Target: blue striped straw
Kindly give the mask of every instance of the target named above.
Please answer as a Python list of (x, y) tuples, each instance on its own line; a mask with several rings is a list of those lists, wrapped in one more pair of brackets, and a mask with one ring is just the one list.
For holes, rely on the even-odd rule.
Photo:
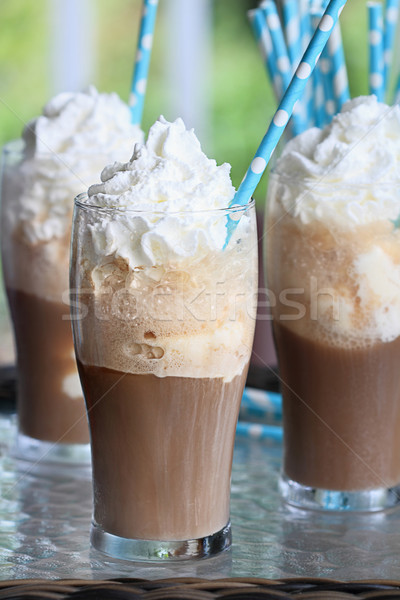
[(246, 387), (243, 393), (240, 410), (240, 418), (245, 417), (253, 417), (273, 420), (278, 422), (282, 417), (282, 403), (281, 394), (274, 392), (268, 392), (264, 390)]
[(280, 426), (255, 423), (248, 423), (240, 421), (237, 423), (236, 434), (237, 436), (259, 440), (267, 440), (279, 442), (282, 442), (283, 438), (283, 431)]
[(387, 93), (390, 86), (390, 80), (392, 61), (394, 43), (398, 21), (399, 9), (399, 0), (387, 0), (386, 3), (384, 30), (384, 84)]
[[(276, 60), (276, 67), (281, 76), (283, 84), (284, 93), (290, 84), (292, 78), (291, 65), (287, 49), (280, 20), (275, 3), (271, 0), (265, 0), (260, 6), (265, 17), (268, 29), (270, 33), (274, 49)], [(291, 127), (293, 135), (297, 135), (307, 128), (306, 123), (302, 122), (299, 114), (295, 110), (292, 116)]]
[(129, 101), (132, 124), (141, 124), (144, 104), (151, 53), (153, 42), (153, 35), (155, 24), (158, 5), (158, 0), (143, 0), (143, 4), (141, 21), (138, 40), (135, 65)]
[(282, 81), (276, 66), (277, 63), (270, 33), (267, 27), (264, 16), (261, 9), (255, 9), (248, 11), (247, 15), (264, 61), (265, 66), (271, 82), (277, 102), (279, 102), (283, 93), (283, 86)]
[(282, 5), (282, 11), (284, 27), (284, 30), (289, 57), (291, 62), (292, 72), (293, 74), (297, 67), (302, 54), (300, 22), (300, 16), (298, 0), (283, 0)]
[[(301, 96), (307, 82), (335, 24), (347, 0), (331, 0), (308, 46), (288, 88), (285, 93), (262, 141), (231, 204), (244, 206), (248, 203), (281, 137), (290, 117), (293, 112), (294, 106)], [(228, 242), (238, 221), (228, 218), (228, 233)]]
[(382, 5), (377, 2), (368, 2), (367, 6), (369, 19), (369, 89), (371, 94), (375, 94), (379, 102), (384, 102), (384, 71), (383, 48), (383, 30)]
[(326, 50), (331, 62), (331, 76), (333, 80), (333, 89), (336, 106), (335, 112), (340, 112), (342, 105), (350, 99), (349, 85), (342, 39), (340, 25), (338, 22), (334, 28), (330, 37), (327, 43)]

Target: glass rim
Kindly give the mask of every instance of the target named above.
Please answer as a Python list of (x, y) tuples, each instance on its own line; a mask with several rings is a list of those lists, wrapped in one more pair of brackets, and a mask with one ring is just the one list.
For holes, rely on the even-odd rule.
[(252, 197), (246, 205), (234, 205), (222, 208), (189, 210), (179, 210), (169, 211), (153, 208), (146, 209), (120, 208), (118, 206), (104, 207), (83, 202), (83, 198), (88, 198), (87, 192), (83, 192), (76, 196), (74, 200), (74, 206), (89, 212), (107, 214), (134, 215), (146, 215), (150, 214), (174, 216), (174, 215), (213, 214), (219, 215), (223, 214), (227, 215), (239, 212), (245, 212), (255, 206), (255, 199)]
[(400, 179), (391, 181), (377, 181), (361, 182), (332, 179), (328, 179), (329, 175), (318, 177), (320, 178), (304, 177), (283, 173), (276, 170), (271, 170), (269, 174), (269, 179), (281, 180), (283, 183), (300, 185), (301, 187), (311, 191), (315, 188), (333, 188), (362, 189), (380, 187), (386, 187), (400, 185)]

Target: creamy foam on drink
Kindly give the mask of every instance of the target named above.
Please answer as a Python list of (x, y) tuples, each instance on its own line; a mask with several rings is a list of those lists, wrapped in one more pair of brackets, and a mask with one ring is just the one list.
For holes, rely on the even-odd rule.
[(105, 162), (122, 159), (130, 154), (132, 143), (143, 140), (143, 134), (139, 127), (131, 125), (129, 107), (115, 94), (100, 94), (93, 86), (85, 92), (77, 93), (64, 92), (55, 97), (43, 108), (43, 114), (29, 122), (23, 131), (24, 149), (23, 161), (5, 174), (3, 197), (14, 197), (5, 207), (3, 216), (13, 235), (14, 241), (19, 247), (18, 268), (9, 273), (8, 285), (50, 300), (61, 301), (61, 294), (67, 289), (69, 240), (74, 196), (88, 188), (91, 181), (99, 176)]
[[(20, 425), (26, 435), (41, 439), (66, 442), (88, 441), (88, 434), (84, 421), (84, 404), (75, 362), (70, 324), (69, 320), (61, 320), (63, 315), (68, 315), (70, 238), (74, 197), (100, 176), (104, 164), (127, 158), (135, 141), (142, 141), (143, 134), (138, 126), (131, 125), (129, 107), (115, 94), (100, 94), (93, 86), (86, 91), (77, 93), (61, 93), (49, 101), (42, 114), (28, 123), (24, 130), (18, 161), (6, 155), (2, 192), (2, 249), (5, 280), (16, 336), (20, 372), (19, 405)], [(31, 334), (27, 336), (23, 333), (28, 314)], [(43, 330), (44, 315), (49, 315)]]
[[(121, 341), (110, 333), (105, 364), (110, 368), (135, 373), (152, 373), (158, 376), (219, 377), (229, 380), (242, 372), (248, 360), (248, 349), (251, 345), (253, 323), (243, 296), (243, 280), (235, 272), (235, 264), (226, 259), (232, 249), (221, 252), (226, 240), (226, 218), (222, 213), (234, 196), (228, 164), (219, 165), (205, 156), (193, 131), (186, 129), (181, 118), (170, 124), (162, 116), (150, 130), (146, 145), (136, 145), (131, 161), (125, 164), (117, 163), (106, 168), (102, 174), (103, 183), (89, 188), (88, 204), (105, 209), (104, 216), (89, 222), (85, 269), (88, 274), (88, 285), (94, 288), (98, 304), (109, 301), (105, 293), (109, 287), (122, 299), (133, 311), (130, 325), (112, 318), (113, 329), (121, 327)], [(229, 248), (250, 229), (249, 217), (243, 215)], [(88, 364), (97, 364), (93, 348), (88, 344), (82, 348), (82, 359)], [(128, 325), (134, 329), (134, 344), (122, 343)], [(107, 209), (118, 209), (111, 219)], [(183, 226), (181, 213), (186, 211)], [(254, 273), (250, 267), (249, 278)], [(210, 311), (216, 312), (213, 319)]]
[[(397, 105), (390, 107), (377, 102), (374, 96), (357, 98), (346, 103), (342, 110), (324, 130), (313, 128), (298, 136), (288, 143), (276, 167), (277, 178), (271, 178), (270, 195), (277, 199), (271, 217), (277, 220), (286, 215), (285, 227), (289, 230), (286, 235), (294, 235), (290, 251), (294, 258), (286, 263), (283, 276), (288, 286), (296, 287), (299, 282), (314, 276), (320, 289), (328, 287), (334, 291), (334, 306), (328, 293), (318, 295), (318, 335), (337, 345), (352, 345), (356, 341), (363, 346), (378, 341), (392, 341), (400, 335), (400, 254), (399, 249), (400, 231), (393, 226), (400, 213), (400, 109)], [(312, 244), (307, 249), (296, 232), (309, 237)], [(320, 251), (318, 261), (314, 260), (314, 251)]]

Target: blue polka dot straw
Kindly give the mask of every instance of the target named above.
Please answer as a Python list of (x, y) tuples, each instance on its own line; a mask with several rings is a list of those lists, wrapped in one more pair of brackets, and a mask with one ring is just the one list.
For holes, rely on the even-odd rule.
[(263, 424), (255, 423), (251, 423), (239, 421), (237, 424), (236, 433), (237, 437), (243, 437), (258, 440), (268, 440), (278, 442), (282, 442), (283, 438), (283, 431), (280, 426)]
[(383, 27), (383, 17), (382, 4), (377, 2), (370, 2), (367, 4), (369, 20), (369, 89), (371, 94), (375, 94), (379, 102), (384, 102), (384, 84)]
[(153, 36), (158, 5), (158, 0), (143, 0), (143, 7), (137, 47), (136, 58), (133, 77), (129, 102), (132, 123), (140, 125), (142, 118), (149, 67), (153, 42)]
[[(291, 81), (292, 75), (291, 63), (288, 53), (281, 23), (274, 0), (264, 0), (260, 6), (265, 17), (268, 29), (270, 33), (276, 58), (276, 62), (277, 68), (282, 79), (284, 92), (287, 89)], [(306, 122), (302, 120), (300, 115), (294, 110), (291, 123), (291, 127), (294, 135), (296, 135), (308, 128)]]
[(386, 92), (388, 92), (390, 85), (391, 68), (392, 64), (393, 48), (396, 33), (399, 11), (399, 0), (387, 0), (384, 21), (384, 79)]
[(333, 88), (336, 104), (336, 112), (340, 112), (342, 105), (350, 99), (349, 85), (344, 52), (339, 21), (335, 26), (327, 42), (326, 50), (331, 62), (331, 75), (333, 79)]
[(248, 11), (247, 15), (262, 55), (266, 69), (269, 75), (277, 102), (281, 99), (283, 92), (282, 81), (276, 67), (277, 63), (270, 33), (267, 27), (262, 11), (259, 9), (255, 9)]
[[(339, 15), (347, 0), (330, 0), (330, 1), (318, 26), (285, 93), (262, 141), (231, 204), (245, 206), (249, 201), (281, 137), (291, 115), (292, 115), (295, 103), (299, 100), (304, 90), (306, 83), (309, 78), (334, 26), (338, 19)], [(228, 232), (227, 241), (229, 241), (237, 222), (228, 220)]]
[(296, 69), (300, 60), (302, 53), (300, 23), (300, 16), (298, 0), (283, 0), (282, 5), (282, 10), (284, 26), (285, 37), (292, 68), (292, 73)]

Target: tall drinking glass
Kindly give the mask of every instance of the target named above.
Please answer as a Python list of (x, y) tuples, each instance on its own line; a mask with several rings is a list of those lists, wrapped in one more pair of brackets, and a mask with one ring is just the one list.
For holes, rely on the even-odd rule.
[[(370, 182), (364, 185), (335, 181), (327, 183), (292, 178), (279, 171), (270, 175), (265, 235), (268, 284), (273, 315), (273, 326), (282, 386), (284, 435), (284, 455), (281, 490), (285, 499), (295, 506), (340, 510), (379, 510), (398, 502), (400, 487), (400, 229), (376, 207), (384, 206), (387, 200), (399, 195), (399, 185)], [(355, 212), (358, 206), (366, 207), (377, 216), (366, 222)]]
[(163, 249), (154, 238), (152, 249), (159, 258), (154, 265), (131, 268), (102, 237), (101, 232), (129, 231), (124, 248), (126, 254), (136, 249), (136, 233), (143, 232), (144, 223), (160, 220), (175, 228), (177, 240), (182, 240), (194, 213), (186, 212), (169, 213), (100, 208), (87, 204), (87, 196), (81, 195), (75, 201), (71, 268), (72, 318), (77, 360), (86, 402), (91, 436), (94, 495), (94, 509), (91, 538), (94, 547), (115, 557), (132, 559), (159, 560), (209, 556), (229, 547), (231, 539), (229, 512), (231, 466), (237, 417), (251, 353), (255, 320), (254, 307), (257, 282), (257, 244), (254, 202), (243, 208), (199, 212), (204, 229), (225, 232), (228, 217), (238, 220), (234, 236), (226, 248), (212, 249), (205, 244), (190, 258), (163, 259)]
[[(38, 185), (26, 156), (24, 142), (20, 140), (7, 144), (3, 150), (1, 192), (2, 207), (1, 230), (3, 275), (12, 319), (17, 352), (18, 416), (18, 436), (15, 452), (20, 457), (34, 461), (73, 463), (90, 463), (89, 436), (83, 397), (75, 362), (68, 303), (68, 278), (72, 207), (65, 212), (64, 194), (68, 194), (72, 184), (66, 185), (65, 180), (75, 177), (75, 188), (82, 189), (82, 182), (76, 173), (70, 173), (61, 156), (44, 154), (35, 164), (35, 174), (39, 171), (46, 184), (53, 185), (52, 194), (59, 194), (60, 206), (49, 207), (45, 189)], [(51, 161), (52, 168), (46, 179), (46, 168)], [(37, 212), (39, 202), (42, 208)]]

